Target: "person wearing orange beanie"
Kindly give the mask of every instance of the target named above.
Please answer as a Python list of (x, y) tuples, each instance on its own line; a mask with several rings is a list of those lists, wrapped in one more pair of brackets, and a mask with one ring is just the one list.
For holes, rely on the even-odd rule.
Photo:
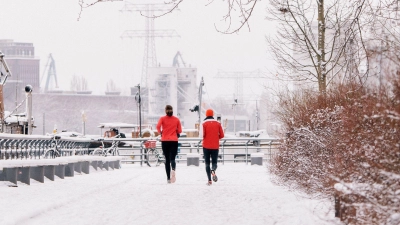
[[(218, 159), (219, 147), (219, 140), (224, 137), (224, 133), (221, 125), (218, 121), (214, 119), (214, 113), (212, 109), (206, 109), (206, 117), (202, 125), (203, 127), (203, 151), (208, 182), (207, 185), (212, 185), (211, 176), (214, 182), (217, 182), (218, 179), (216, 173)], [(211, 169), (210, 166), (210, 156), (211, 158)]]

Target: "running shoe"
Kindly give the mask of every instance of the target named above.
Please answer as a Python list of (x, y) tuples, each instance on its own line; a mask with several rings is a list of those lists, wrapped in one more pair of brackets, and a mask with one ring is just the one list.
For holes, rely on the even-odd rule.
[(212, 184), (212, 181), (208, 181), (206, 184), (209, 186), (213, 185)]
[(218, 180), (218, 179), (216, 175), (214, 170), (211, 171), (212, 176), (212, 180), (215, 182), (219, 181)]
[(169, 179), (168, 178), (167, 183), (171, 183), (171, 180)]
[(172, 170), (171, 173), (171, 182), (174, 183), (175, 183), (176, 179), (176, 175), (175, 170)]

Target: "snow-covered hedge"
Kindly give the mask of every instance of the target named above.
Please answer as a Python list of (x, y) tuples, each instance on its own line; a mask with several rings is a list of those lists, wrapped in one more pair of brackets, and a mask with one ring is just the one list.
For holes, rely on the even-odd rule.
[[(270, 169), (280, 180), (284, 184), (301, 189), (309, 193), (318, 193), (328, 196), (338, 192), (354, 212), (343, 215), (345, 222), (356, 224), (385, 224), (396, 219), (400, 212), (400, 73), (390, 86), (382, 88), (380, 92), (375, 89), (359, 86), (354, 84), (338, 85), (334, 87), (323, 96), (310, 92), (305, 92), (281, 99), (280, 117), (284, 124), (287, 132), (282, 146)], [(358, 188), (352, 187), (363, 187), (362, 191)]]

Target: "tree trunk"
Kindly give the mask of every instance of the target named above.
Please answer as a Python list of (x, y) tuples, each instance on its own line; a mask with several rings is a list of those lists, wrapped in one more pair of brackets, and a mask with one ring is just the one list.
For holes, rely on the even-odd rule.
[(317, 57), (318, 69), (317, 74), (318, 72), (318, 82), (319, 90), (321, 93), (325, 93), (326, 89), (326, 72), (325, 51), (325, 27), (324, 6), (324, 0), (319, 0), (317, 1), (318, 7), (318, 52)]

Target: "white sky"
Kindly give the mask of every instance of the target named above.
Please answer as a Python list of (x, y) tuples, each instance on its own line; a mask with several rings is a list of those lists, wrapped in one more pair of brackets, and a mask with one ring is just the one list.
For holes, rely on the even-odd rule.
[[(17, 42), (29, 42), (34, 44), (36, 55), (41, 61), (41, 75), (47, 61), (48, 56), (51, 52), (56, 62), (57, 75), (61, 89), (70, 90), (70, 81), (73, 75), (83, 76), (90, 82), (89, 88), (95, 94), (103, 94), (106, 88), (106, 82), (112, 78), (124, 94), (129, 94), (131, 86), (137, 85), (140, 81), (144, 48), (144, 39), (120, 39), (122, 33), (126, 30), (143, 30), (145, 26), (145, 20), (138, 12), (134, 13), (120, 12), (124, 2), (110, 2), (100, 3), (83, 11), (80, 20), (77, 22), (79, 10), (78, 0), (37, 0), (33, 1), (19, 0), (0, 0), (1, 12), (1, 26), (0, 39), (12, 39)], [(186, 63), (198, 68), (198, 81), (202, 75), (205, 81), (205, 89), (208, 93), (206, 97), (212, 99), (219, 95), (234, 96), (234, 78), (226, 81), (215, 78), (219, 70), (228, 72), (261, 70), (265, 71), (272, 66), (267, 50), (265, 36), (274, 30), (274, 26), (264, 19), (266, 1), (259, 2), (250, 21), (250, 32), (244, 27), (238, 34), (226, 35), (218, 33), (214, 28), (214, 24), (223, 29), (228, 25), (220, 21), (226, 12), (226, 2), (218, 0), (208, 6), (206, 0), (194, 1), (186, 0), (180, 5), (180, 10), (155, 20), (155, 29), (174, 29), (182, 37), (156, 39), (157, 61), (163, 66), (172, 65), (173, 58), (177, 51), (181, 52)], [(244, 84), (244, 95), (259, 95), (262, 90), (262, 84), (269, 82), (261, 79), (252, 79)], [(142, 3), (144, 1), (130, 1)]]
[(33, 225), (38, 224), (42, 225), (93, 224), (222, 224), (236, 225), (253, 224), (267, 225), (271, 224), (288, 225), (312, 225), (341, 224), (334, 216), (333, 200), (313, 200), (271, 182), (271, 176), (265, 166), (247, 165), (243, 163), (230, 163), (220, 164), (217, 171), (218, 181), (211, 186), (206, 185), (207, 179), (203, 162), (199, 167), (188, 166), (184, 163), (177, 163), (177, 179), (175, 184), (167, 184), (165, 171), (163, 166), (157, 167), (140, 166), (140, 164), (122, 164), (122, 170), (106, 171), (92, 171), (88, 174), (76, 174), (74, 178), (68, 177), (51, 181), (46, 179), (44, 184), (31, 180), (31, 186), (20, 184), (16, 187), (8, 187), (6, 182), (0, 182), (0, 190), (2, 194), (0, 208), (0, 224), (4, 225), (25, 224)]

